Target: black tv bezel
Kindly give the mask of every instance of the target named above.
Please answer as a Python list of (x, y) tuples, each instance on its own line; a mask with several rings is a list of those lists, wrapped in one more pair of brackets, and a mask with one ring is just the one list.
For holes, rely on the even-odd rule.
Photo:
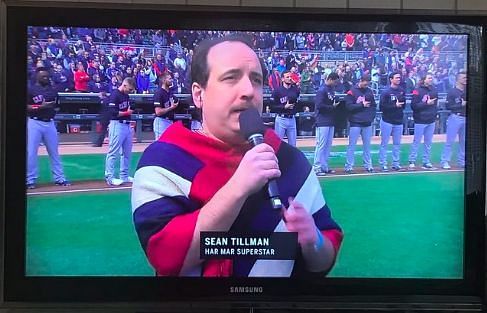
[[(465, 174), (465, 230), (464, 279), (354, 279), (350, 278), (302, 279), (218, 279), (127, 277), (28, 277), (24, 275), (25, 249), (25, 181), (25, 110), (19, 99), (25, 99), (25, 87), (19, 82), (26, 82), (26, 76), (25, 69), (26, 51), (26, 27), (47, 25), (66, 26), (186, 29), (235, 29), (275, 31), (374, 32), (415, 33), (420, 30), (436, 33), (460, 33), (469, 35), (469, 80), (480, 80), (481, 92), (469, 83), (469, 103), (478, 103), (487, 100), (485, 89), (485, 32), (479, 38), (478, 28), (486, 24), (481, 17), (411, 15), (360, 15), (326, 14), (322, 11), (274, 9), (267, 10), (226, 8), (167, 7), (144, 9), (119, 5), (101, 5), (95, 9), (80, 5), (63, 7), (60, 3), (57, 7), (33, 6), (7, 6), (7, 57), (6, 104), (1, 110), (6, 114), (2, 138), (5, 185), (4, 213), (5, 229), (4, 273), (5, 280), (3, 294), (5, 302), (76, 302), (87, 303), (110, 302), (135, 302), (190, 301), (208, 303), (216, 303), (246, 301), (256, 302), (274, 302), (284, 298), (293, 303), (331, 302), (337, 299), (359, 302), (362, 296), (368, 299), (400, 299), (409, 303), (420, 297), (425, 301), (456, 302), (478, 302), (484, 293), (484, 260), (485, 244), (484, 239), (485, 175), (485, 141), (477, 143), (467, 142), (468, 163)], [(479, 105), (469, 110), (467, 137), (476, 134), (485, 140), (486, 129), (485, 108)], [(229, 294), (230, 286), (263, 286), (263, 293), (253, 294)], [(480, 66), (475, 71), (472, 56), (472, 36), (479, 40), (481, 52)]]

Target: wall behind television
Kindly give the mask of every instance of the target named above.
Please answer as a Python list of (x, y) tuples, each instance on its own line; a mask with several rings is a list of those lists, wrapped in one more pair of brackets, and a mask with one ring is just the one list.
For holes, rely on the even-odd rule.
[[(409, 10), (417, 10), (416, 14), (430, 14), (426, 10), (436, 10), (440, 14), (466, 14), (487, 15), (487, 1), (483, 0), (73, 0), (69, 1), (57, 0), (38, 0), (37, 2), (69, 3), (78, 2), (93, 3), (140, 4), (173, 5), (186, 5), (190, 6), (197, 5), (225, 6), (240, 7), (258, 7), (301, 8), (366, 9)], [(1, 2), (7, 2), (13, 4), (27, 3), (34, 1), (11, 0), (1, 0)]]

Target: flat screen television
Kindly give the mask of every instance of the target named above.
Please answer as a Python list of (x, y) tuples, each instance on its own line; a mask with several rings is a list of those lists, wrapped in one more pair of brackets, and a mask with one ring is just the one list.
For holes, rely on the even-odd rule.
[[(51, 308), (106, 309), (136, 311), (199, 312), (206, 310), (327, 309), (431, 309), (480, 310), (484, 294), (485, 214), (485, 26), (482, 18), (451, 16), (345, 15), (306, 11), (302, 12), (163, 7), (68, 6), (42, 7), (7, 5), (7, 17), (5, 102), (2, 106), (2, 160), (4, 232), (2, 305), (7, 308)], [(236, 128), (243, 111), (253, 105), (261, 114), (249, 122), (276, 153), (278, 161), (263, 152), (281, 172), (260, 178), (259, 155), (244, 139), (230, 149), (226, 142), (212, 131), (216, 125)], [(272, 175), (284, 209), (273, 209), (266, 183)], [(235, 39), (214, 44), (201, 58), (202, 46), (226, 36), (246, 38), (246, 44)], [(221, 214), (237, 211), (220, 226), (221, 216), (210, 210), (223, 201)], [(171, 123), (161, 137), (153, 135), (160, 123)], [(381, 141), (389, 132), (391, 139), (381, 150)], [(223, 202), (243, 196), (241, 204)], [(125, 144), (114, 144), (122, 135), (126, 131)]]

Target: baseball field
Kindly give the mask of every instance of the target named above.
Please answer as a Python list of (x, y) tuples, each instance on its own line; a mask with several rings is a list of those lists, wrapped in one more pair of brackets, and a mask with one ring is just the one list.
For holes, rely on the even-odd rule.
[[(339, 144), (333, 147), (330, 163), (332, 168), (339, 170), (337, 174), (320, 178), (323, 191), (334, 218), (343, 229), (345, 236), (336, 264), (329, 276), (335, 277), (380, 278), (461, 278), (463, 274), (463, 228), (464, 222), (463, 189), (464, 174), (460, 169), (425, 171), (421, 170), (366, 174), (342, 175), (346, 146)], [(50, 185), (50, 174), (47, 155), (40, 155), (40, 169), (39, 188), (29, 191), (27, 202), (27, 238), (26, 263), (27, 275), (56, 276), (153, 276), (154, 272), (148, 263), (140, 246), (133, 226), (130, 203), (130, 186), (108, 187), (103, 182), (104, 163), (105, 157), (104, 148), (82, 149), (73, 146), (60, 148), (66, 175), (74, 185), (64, 189)], [(434, 143), (432, 150), (432, 161), (438, 166), (443, 143)], [(135, 170), (138, 160), (145, 145), (137, 144), (134, 149), (131, 169)], [(314, 147), (302, 143), (300, 148), (312, 163)], [(404, 144), (401, 153), (402, 164), (406, 165), (410, 145)], [(372, 145), (372, 155), (374, 166), (378, 169), (378, 145)], [(361, 151), (358, 145), (356, 155), (356, 169), (361, 167)]]

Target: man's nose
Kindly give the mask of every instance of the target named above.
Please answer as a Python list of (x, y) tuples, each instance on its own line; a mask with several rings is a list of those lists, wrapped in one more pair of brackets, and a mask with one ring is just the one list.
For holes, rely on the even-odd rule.
[(251, 79), (248, 77), (246, 76), (241, 79), (239, 88), (240, 86), (239, 90), (242, 97), (251, 98), (253, 97), (254, 91), (254, 84), (253, 86)]

